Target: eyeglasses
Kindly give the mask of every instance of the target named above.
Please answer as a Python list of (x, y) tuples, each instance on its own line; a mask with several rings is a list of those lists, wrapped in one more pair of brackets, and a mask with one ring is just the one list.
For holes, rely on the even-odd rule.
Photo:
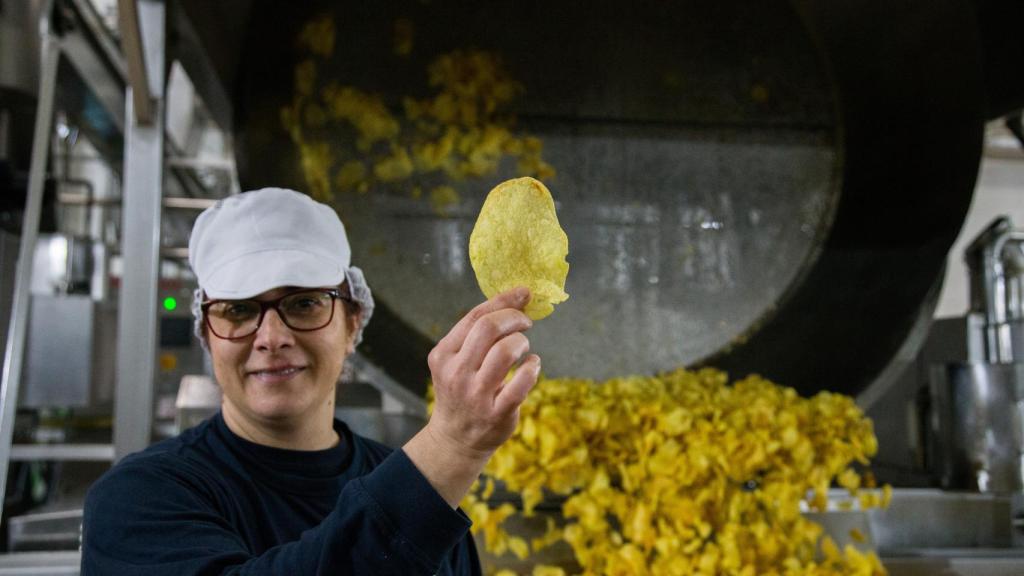
[(276, 311), (284, 324), (293, 330), (302, 332), (319, 330), (330, 324), (334, 316), (334, 299), (348, 300), (337, 289), (318, 289), (291, 292), (276, 299), (267, 301), (249, 300), (211, 300), (201, 304), (206, 324), (212, 333), (219, 338), (229, 340), (237, 340), (245, 338), (255, 333), (261, 325), (267, 310), (272, 309)]

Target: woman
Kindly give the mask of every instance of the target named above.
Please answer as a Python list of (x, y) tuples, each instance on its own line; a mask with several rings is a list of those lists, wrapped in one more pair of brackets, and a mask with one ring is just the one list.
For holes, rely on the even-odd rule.
[[(87, 575), (314, 574), (480, 574), (479, 560), (469, 531), (470, 521), (457, 506), (496, 449), (514, 432), (520, 405), (536, 382), (541, 364), (523, 333), (532, 324), (522, 311), (530, 295), (523, 287), (483, 302), (459, 321), (431, 352), (428, 359), (437, 399), (428, 424), (401, 449), (394, 451), (354, 433), (334, 417), (335, 388), (345, 360), (358, 343), (373, 310), (373, 298), (360, 270), (350, 265), (351, 253), (342, 223), (332, 209), (294, 191), (270, 188), (226, 198), (197, 218), (189, 246), (190, 261), (199, 285), (195, 306), (197, 333), (211, 356), (215, 377), (223, 392), (222, 411), (199, 426), (124, 459), (92, 486), (86, 500), (83, 530), (82, 573)], [(514, 378), (504, 383), (507, 372), (518, 364)]]

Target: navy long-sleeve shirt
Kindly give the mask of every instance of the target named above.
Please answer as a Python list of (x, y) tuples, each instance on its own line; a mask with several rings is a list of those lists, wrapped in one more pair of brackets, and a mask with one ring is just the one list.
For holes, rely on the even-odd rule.
[(340, 420), (334, 425), (342, 440), (336, 448), (319, 451), (291, 451), (250, 443), (231, 432), (220, 413), (196, 427), (125, 458), (92, 486), (86, 499), (83, 524), (82, 575), (141, 575), (152, 576), (247, 575), (480, 575), (478, 555), (468, 529), (471, 523), (461, 510), (452, 510), (401, 450), (393, 450), (351, 432)]

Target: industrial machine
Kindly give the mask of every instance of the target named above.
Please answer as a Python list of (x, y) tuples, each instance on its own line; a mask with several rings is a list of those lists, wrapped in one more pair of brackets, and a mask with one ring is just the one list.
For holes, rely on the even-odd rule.
[(1024, 302), (1021, 297), (1024, 278), (1024, 232), (1014, 229), (1010, 218), (1002, 217), (992, 222), (969, 246), (964, 255), (970, 270), (970, 310), (967, 316), (967, 362), (933, 366), (931, 382), (932, 410), (930, 425), (933, 436), (932, 451), (937, 475), (943, 488), (987, 492), (1018, 493), (1024, 490)]
[[(253, 4), (241, 45), (234, 92), (240, 177), (247, 188), (273, 182), (306, 189), (317, 158), (302, 151), (327, 142), (337, 158), (324, 177), (336, 184), (354, 134), (345, 120), (305, 126), (298, 142), (281, 119), (299, 97), (295, 75), (305, 66), (315, 69), (314, 94), (332, 85), (369, 94), (401, 110), (401, 102), (444, 96), (443, 85), (428, 83), (439, 60), (472, 49), (500, 55), (501, 70), (525, 88), (498, 110), (543, 143), (542, 158), (556, 171), (550, 185), (570, 239), (569, 302), (530, 334), (551, 374), (598, 378), (707, 364), (741, 375), (755, 371), (806, 393), (825, 388), (854, 395), (865, 389), (896, 353), (918, 319), (921, 305), (940, 278), (946, 256), (967, 211), (980, 157), (983, 121), (1011, 109), (985, 109), (1019, 88), (994, 78), (986, 67), (987, 20), (971, 2), (951, 1), (903, 10), (884, 2), (778, 2), (757, 4), (708, 2), (637, 6), (494, 2), (358, 6), (310, 3), (285, 13)], [(478, 298), (471, 271), (459, 253), (486, 191), (518, 169), (507, 164), (481, 178), (441, 178), (459, 197), (439, 216), (429, 199), (437, 172), (416, 172), (395, 184), (382, 180), (365, 193), (348, 193), (336, 185), (335, 204), (357, 239), (354, 255), (380, 287), (381, 316), (367, 334), (368, 353), (397, 379), (421, 390), (426, 376), (424, 362), (398, 362), (398, 358), (425, 358), (439, 326), (449, 325)], [(325, 12), (336, 25), (334, 52), (321, 57), (296, 41), (306, 24)], [(409, 22), (415, 39), (408, 55), (395, 52), (396, 22)], [(425, 192), (417, 203), (407, 190), (418, 186)]]
[[(354, 428), (398, 444), (422, 423), (428, 350), (480, 296), (465, 251), (479, 205), (493, 184), (527, 170), (546, 177), (570, 240), (569, 301), (530, 333), (550, 375), (594, 378), (662, 372), (680, 366), (718, 366), (738, 377), (754, 371), (805, 394), (832, 389), (876, 406), (895, 385), (891, 365), (923, 348), (947, 256), (969, 207), (981, 156), (985, 122), (1024, 107), (1024, 46), (1014, 25), (1024, 19), (1024, 4), (1007, 0), (933, 0), (925, 2), (807, 0), (604, 3), (511, 1), (393, 2), (129, 1), (167, 33), (161, 79), (184, 69), (207, 124), (218, 126), (233, 158), (212, 166), (196, 160), (200, 139), (166, 138), (166, 153), (154, 153), (136, 140), (139, 80), (127, 69), (139, 38), (120, 37), (88, 0), (4, 3), (0, 16), (0, 187), (27, 198), (33, 154), (51, 180), (43, 187), (37, 168), (38, 238), (32, 236), (31, 302), (25, 313), (19, 404), (32, 427), (72, 407), (133, 437), (132, 447), (170, 433), (216, 409), (202, 352), (190, 335), (189, 293), (193, 285), (182, 252), (195, 210), (232, 191), (274, 185), (310, 191), (335, 204), (353, 240), (353, 260), (366, 271), (378, 305), (339, 407)], [(972, 351), (963, 364), (935, 370), (921, 431), (929, 456), (886, 478), (899, 488), (889, 512), (827, 513), (820, 521), (863, 527), (895, 566), (990, 556), (1020, 560), (1021, 544), (1022, 290), (1020, 236), (1006, 220), (997, 222), (970, 248), (972, 303), (963, 344)], [(138, 199), (119, 192), (139, 183), (132, 153), (146, 150), (167, 168), (168, 184), (145, 209), (165, 210), (157, 265), (131, 251), (145, 230), (116, 211)], [(58, 124), (32, 151), (31, 122), (47, 72), (27, 68), (55, 37), (63, 48)], [(0, 205), (1, 320), (9, 326), (20, 225), (31, 205)], [(104, 159), (117, 185), (82, 187), (80, 174), (58, 162), (76, 129)], [(44, 509), (9, 520), (27, 542), (74, 540), (74, 514)], [(117, 301), (122, 315), (152, 316), (152, 358), (126, 366), (147, 344), (118, 341)], [(77, 447), (103, 466), (114, 457), (118, 439), (85, 437)], [(127, 374), (153, 374), (134, 397), (120, 381)], [(169, 88), (155, 92), (157, 108), (175, 103)], [(111, 409), (112, 402), (146, 414), (137, 420)], [(39, 460), (67, 457), (53, 447)]]

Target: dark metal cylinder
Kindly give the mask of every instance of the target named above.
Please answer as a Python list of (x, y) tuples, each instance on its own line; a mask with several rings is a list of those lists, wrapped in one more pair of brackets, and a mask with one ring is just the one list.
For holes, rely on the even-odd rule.
[(1020, 492), (1024, 487), (1024, 371), (1024, 364), (947, 364), (933, 367), (930, 385), (933, 403), (930, 424), (932, 435), (932, 452), (935, 456), (934, 470), (943, 488), (998, 493)]

